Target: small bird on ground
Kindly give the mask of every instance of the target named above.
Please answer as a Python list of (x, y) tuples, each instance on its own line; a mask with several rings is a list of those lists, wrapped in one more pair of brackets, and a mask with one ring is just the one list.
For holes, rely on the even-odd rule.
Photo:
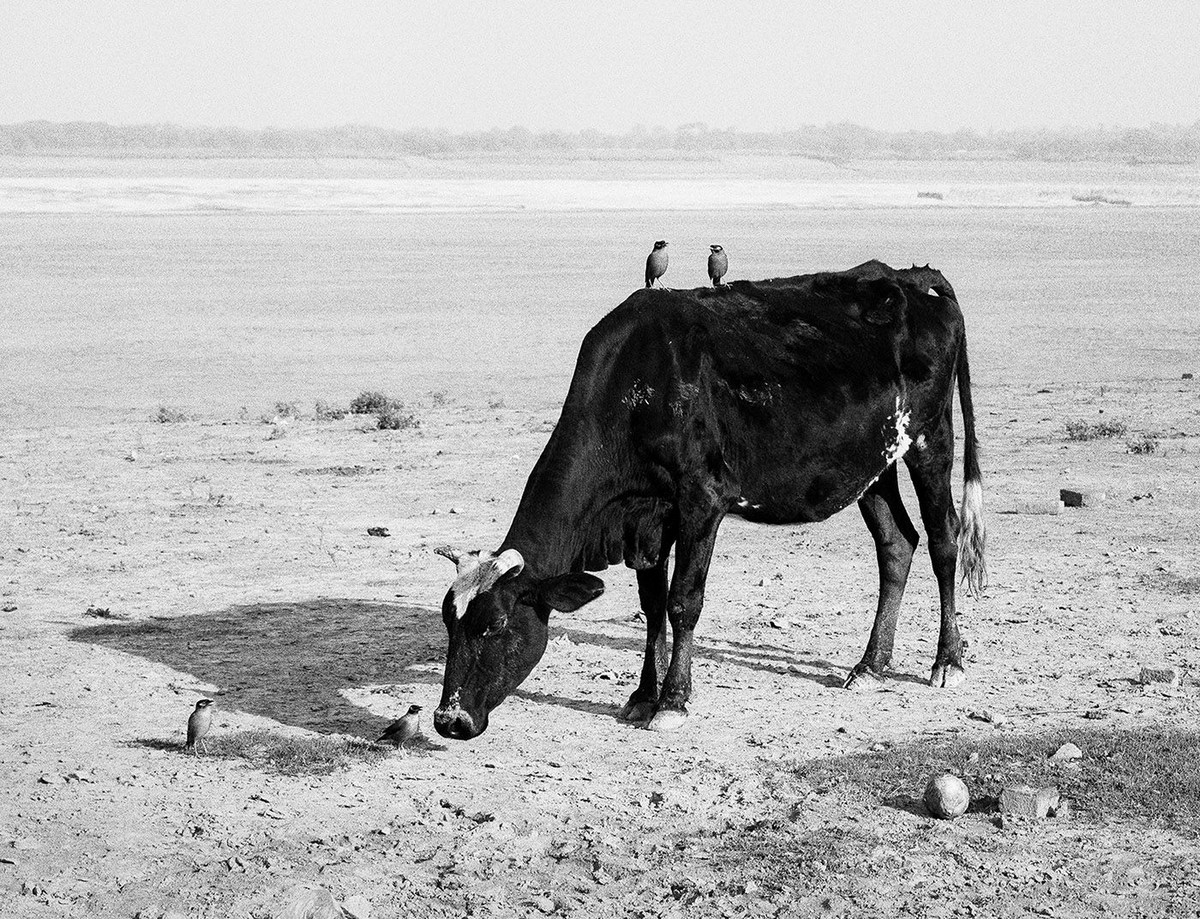
[(715, 288), (723, 285), (722, 279), (728, 270), (728, 258), (721, 245), (710, 245), (710, 254), (708, 258), (708, 274)]
[(419, 717), (421, 705), (411, 705), (406, 714), (389, 725), (375, 743), (388, 743), (399, 749), (407, 742), (420, 734)]
[(660, 280), (667, 270), (669, 259), (667, 251), (668, 243), (662, 240), (655, 242), (652, 251), (647, 258), (645, 276), (645, 286), (649, 288), (653, 287), (655, 281), (659, 281), (659, 285), (663, 286)]
[(185, 750), (190, 750), (197, 755), (202, 750), (207, 753), (207, 747), (202, 740), (211, 728), (212, 714), (211, 708), (214, 703), (212, 699), (203, 698), (198, 701), (194, 710), (188, 719), (187, 736)]

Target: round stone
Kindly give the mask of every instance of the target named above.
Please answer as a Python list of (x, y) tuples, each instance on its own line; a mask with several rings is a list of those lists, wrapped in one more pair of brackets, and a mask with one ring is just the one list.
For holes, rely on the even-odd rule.
[(962, 780), (952, 774), (945, 774), (932, 777), (926, 787), (924, 797), (925, 806), (932, 816), (942, 819), (954, 819), (965, 813), (970, 802), (970, 793)]

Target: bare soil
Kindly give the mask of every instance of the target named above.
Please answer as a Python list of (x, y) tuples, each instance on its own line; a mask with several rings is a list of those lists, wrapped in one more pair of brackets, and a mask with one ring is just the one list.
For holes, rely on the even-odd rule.
[[(1195, 726), (1200, 640), (1195, 578), (1200, 392), (1190, 380), (1110, 386), (977, 386), (988, 516), (990, 585), (982, 600), (961, 600), (969, 670), (965, 687), (938, 692), (925, 685), (936, 642), (936, 589), (923, 548), (912, 572), (891, 679), (876, 692), (845, 692), (839, 686), (865, 645), (877, 590), (873, 547), (856, 510), (804, 529), (726, 522), (710, 576), (688, 724), (674, 736), (651, 734), (615, 719), (637, 676), (643, 636), (631, 571), (609, 569), (606, 595), (575, 614), (555, 617), (547, 656), (519, 692), (494, 713), (490, 732), (468, 744), (440, 740), (326, 773), (289, 775), (219, 756), (187, 756), (181, 750), (186, 719), (199, 696), (216, 698), (213, 739), (259, 728), (280, 736), (343, 735), (370, 739), (411, 703), (437, 706), (445, 638), (438, 607), (453, 570), (435, 546), (495, 547), (557, 414), (556, 396), (499, 407), (467, 391), (415, 406), (419, 430), (361, 432), (362, 418), (322, 421), (58, 422), (0, 430), (4, 527), (0, 592), (0, 917), (277, 916), (322, 887), (351, 912), (376, 916), (952, 916), (1176, 916), (1196, 913), (1198, 827), (1157, 814), (1090, 806), (1044, 822), (999, 821), (983, 806), (952, 822), (931, 820), (918, 802), (928, 774), (916, 768), (888, 794), (860, 793), (851, 783), (815, 782), (806, 766), (957, 738), (968, 744), (1006, 732), (1043, 735), (1048, 753), (1065, 732)], [(1160, 437), (1154, 454), (1131, 455), (1123, 438), (1067, 441), (1064, 422), (1105, 417)], [(1009, 513), (1021, 498), (1054, 498), (1060, 486), (1107, 492), (1105, 504), (1045, 516)], [(1142, 663), (1178, 665), (1189, 674), (1181, 687), (1136, 685)], [(100, 607), (127, 621), (85, 615)]]

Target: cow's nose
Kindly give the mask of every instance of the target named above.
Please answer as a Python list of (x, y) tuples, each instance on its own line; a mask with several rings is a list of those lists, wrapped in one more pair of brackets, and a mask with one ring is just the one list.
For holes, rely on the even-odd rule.
[(457, 707), (448, 709), (440, 709), (435, 712), (434, 719), (435, 728), (441, 736), (453, 739), (470, 739), (477, 735), (474, 719), (466, 712)]

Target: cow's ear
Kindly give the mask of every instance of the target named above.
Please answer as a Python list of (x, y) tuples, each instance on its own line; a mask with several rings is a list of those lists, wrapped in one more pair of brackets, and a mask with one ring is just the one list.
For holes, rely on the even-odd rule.
[(539, 582), (526, 595), (538, 605), (543, 605), (562, 612), (573, 612), (590, 602), (604, 592), (604, 582), (593, 575), (585, 573), (571, 573), (546, 579)]

